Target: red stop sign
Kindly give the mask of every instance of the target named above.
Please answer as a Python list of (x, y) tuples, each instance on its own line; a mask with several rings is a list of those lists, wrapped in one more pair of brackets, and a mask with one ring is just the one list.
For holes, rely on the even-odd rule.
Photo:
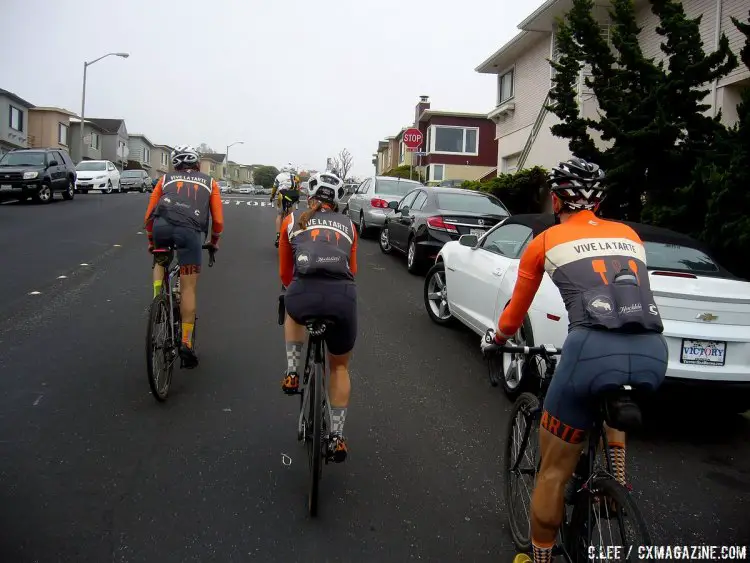
[(403, 137), (403, 141), (406, 147), (412, 149), (416, 149), (422, 144), (423, 140), (423, 135), (419, 129), (415, 128), (409, 128), (404, 132)]

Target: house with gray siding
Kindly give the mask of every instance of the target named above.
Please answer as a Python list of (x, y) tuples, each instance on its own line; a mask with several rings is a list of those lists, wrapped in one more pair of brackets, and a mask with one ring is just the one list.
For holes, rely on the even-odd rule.
[[(521, 168), (539, 165), (547, 168), (571, 156), (567, 140), (553, 136), (549, 128), (559, 122), (557, 117), (546, 109), (554, 71), (547, 60), (556, 58), (556, 18), (564, 16), (572, 7), (572, 0), (548, 0), (518, 25), (520, 32), (476, 68), (476, 72), (496, 75), (497, 103), (487, 116), (495, 122), (498, 145), (498, 172), (509, 173)], [(731, 16), (746, 22), (748, 15), (748, 0), (682, 0), (686, 15), (691, 18), (701, 16), (700, 31), (704, 49), (707, 53), (715, 51), (722, 33), (726, 35), (733, 51), (738, 55), (744, 43), (744, 37), (731, 22)], [(730, 75), (710, 86), (710, 93), (704, 102), (710, 106), (706, 113), (716, 116), (721, 109), (724, 124), (736, 123), (738, 105), (742, 88), (750, 86), (750, 71), (741, 63)], [(634, 0), (637, 25), (641, 28), (639, 42), (645, 56), (661, 60), (665, 57), (661, 45), (664, 38), (656, 33), (658, 18), (653, 14), (649, 0)], [(598, 101), (585, 83), (589, 69), (583, 68), (579, 77), (577, 98), (582, 117), (598, 119)], [(606, 40), (610, 41), (610, 0), (597, 0), (592, 13), (597, 21)], [(600, 139), (594, 138), (595, 142), (605, 145)]]
[(173, 147), (166, 145), (155, 145), (154, 149), (151, 153), (151, 164), (154, 176), (161, 176), (173, 170), (171, 162), (171, 154)]
[(129, 137), (125, 122), (121, 119), (92, 118), (86, 120), (98, 126), (102, 133), (101, 155), (103, 159), (112, 161), (121, 171), (125, 168), (129, 157), (129, 149), (128, 145)]
[(129, 146), (129, 156), (128, 158), (129, 164), (128, 168), (140, 168), (148, 171), (150, 176), (152, 173), (152, 166), (151, 159), (155, 146), (144, 134), (129, 134), (128, 148)]
[(13, 93), (4, 89), (0, 89), (0, 155), (17, 148), (26, 148), (29, 146), (28, 135), (28, 110), (34, 107), (34, 105)]
[(102, 146), (104, 131), (96, 124), (86, 119), (83, 127), (84, 135), (81, 155), (81, 123), (80, 118), (70, 118), (70, 128), (71, 138), (69, 147), (70, 149), (71, 158), (77, 163), (83, 160), (99, 160), (106, 159), (102, 154)]

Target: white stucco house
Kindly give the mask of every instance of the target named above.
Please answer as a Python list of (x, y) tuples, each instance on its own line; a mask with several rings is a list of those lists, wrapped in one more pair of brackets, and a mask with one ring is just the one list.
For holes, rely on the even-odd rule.
[[(547, 60), (555, 57), (555, 20), (569, 11), (573, 0), (548, 0), (517, 26), (521, 31), (476, 68), (476, 72), (497, 75), (497, 105), (487, 116), (495, 122), (498, 142), (498, 172), (512, 172), (518, 169), (535, 165), (550, 167), (570, 156), (567, 141), (553, 136), (549, 128), (560, 120), (544, 109), (552, 83), (553, 70)], [(748, 0), (684, 0), (683, 4), (687, 15), (692, 18), (703, 15), (700, 27), (702, 41), (707, 52), (715, 50), (722, 32), (728, 37), (732, 49), (738, 56), (746, 38), (731, 22), (731, 16), (746, 22), (748, 15)], [(721, 108), (723, 122), (730, 124), (737, 121), (737, 106), (742, 88), (750, 85), (750, 71), (740, 62), (739, 67), (728, 76), (712, 86), (707, 103), (711, 104), (710, 113), (715, 114)], [(635, 0), (638, 25), (642, 28), (640, 42), (646, 57), (663, 58), (660, 48), (661, 37), (654, 31), (659, 19), (651, 12), (649, 0)], [(597, 101), (586, 87), (581, 76), (579, 83), (579, 102), (583, 116), (595, 118), (597, 114)], [(609, 35), (609, 1), (599, 0), (594, 10), (594, 17), (600, 22), (603, 35)]]

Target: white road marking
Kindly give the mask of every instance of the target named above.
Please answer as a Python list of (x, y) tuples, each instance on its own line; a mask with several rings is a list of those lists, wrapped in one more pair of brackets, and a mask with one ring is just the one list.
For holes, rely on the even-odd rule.
[(141, 235), (144, 233), (141, 231), (139, 231), (135, 234)]
[(290, 466), (292, 462), (292, 458), (286, 454), (284, 453), (282, 453), (282, 461), (283, 465), (288, 466)]
[(88, 266), (90, 265), (87, 263), (81, 263), (80, 266), (85, 266), (83, 267)]
[(40, 401), (43, 396), (44, 395), (39, 395), (35, 401), (34, 400), (33, 406), (37, 406), (38, 405)]
[(65, 279), (68, 277), (64, 275), (59, 275), (57, 279)]
[(39, 295), (42, 293), (38, 291), (33, 291), (28, 294), (29, 295)]
[(112, 246), (117, 247), (121, 247), (121, 245), (119, 244), (115, 244)]

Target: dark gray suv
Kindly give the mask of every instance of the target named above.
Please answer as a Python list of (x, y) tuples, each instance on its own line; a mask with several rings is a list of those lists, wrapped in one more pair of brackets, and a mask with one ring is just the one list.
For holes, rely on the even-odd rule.
[(11, 150), (0, 158), (0, 198), (11, 197), (23, 200), (32, 197), (37, 203), (49, 203), (53, 200), (54, 192), (60, 192), (65, 200), (72, 200), (75, 193), (76, 169), (67, 151), (60, 149), (37, 148)]

